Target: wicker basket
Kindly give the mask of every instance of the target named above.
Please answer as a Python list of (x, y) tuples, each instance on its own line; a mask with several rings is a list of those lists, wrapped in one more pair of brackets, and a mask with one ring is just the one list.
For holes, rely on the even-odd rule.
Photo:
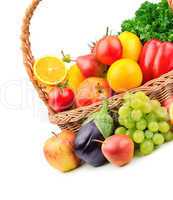
[[(59, 113), (54, 113), (54, 111), (48, 106), (47, 95), (43, 88), (39, 84), (35, 78), (34, 79), (33, 70), (34, 58), (31, 50), (31, 46), (29, 38), (30, 36), (30, 22), (34, 12), (41, 0), (33, 0), (31, 4), (28, 8), (25, 15), (23, 22), (21, 38), (22, 44), (22, 48), (24, 63), (27, 72), (29, 77), (38, 93), (39, 96), (48, 108), (50, 122), (57, 124), (61, 128), (66, 128), (77, 132), (80, 126), (84, 119), (88, 117), (91, 113), (96, 111), (100, 108), (101, 104), (100, 102), (92, 105), (71, 110)], [(131, 92), (142, 91), (144, 92), (152, 98), (158, 99), (161, 102), (166, 99), (172, 96), (173, 90), (173, 71), (168, 73), (161, 76), (160, 78), (152, 80), (148, 82), (144, 85), (138, 88), (131, 90)], [(121, 105), (122, 99), (123, 94), (119, 94), (114, 96), (109, 99), (109, 106), (111, 110), (115, 110)]]

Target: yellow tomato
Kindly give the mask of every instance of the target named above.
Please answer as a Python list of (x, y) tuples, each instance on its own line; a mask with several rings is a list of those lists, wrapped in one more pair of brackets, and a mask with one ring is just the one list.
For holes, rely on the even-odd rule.
[(73, 67), (72, 65), (70, 69), (69, 69), (67, 77), (68, 85), (72, 90), (76, 93), (77, 90), (81, 82), (82, 82), (86, 79), (85, 78), (81, 72), (78, 66), (77, 65), (73, 65)]
[(122, 32), (119, 36), (119, 38), (121, 42), (123, 49), (123, 56), (121, 57), (125, 58), (134, 59), (132, 60), (138, 61), (139, 59), (142, 48), (142, 44), (138, 36), (130, 32)]
[(108, 71), (107, 75), (107, 79), (111, 88), (116, 92), (124, 92), (130, 89), (135, 88), (141, 85), (142, 81), (142, 72), (138, 63), (131, 59), (121, 59), (112, 64)]

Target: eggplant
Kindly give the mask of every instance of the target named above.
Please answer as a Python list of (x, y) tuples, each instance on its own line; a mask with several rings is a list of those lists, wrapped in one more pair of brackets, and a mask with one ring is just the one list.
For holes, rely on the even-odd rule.
[(113, 134), (114, 123), (113, 118), (109, 115), (108, 108), (108, 102), (104, 101), (103, 105), (100, 111), (92, 114), (84, 123), (80, 129), (75, 140), (75, 151), (78, 157), (85, 162), (95, 167), (101, 166), (101, 165), (105, 164), (106, 160), (106, 159), (102, 153), (101, 147), (102, 143), (105, 139), (106, 138)]
[(99, 141), (94, 141), (97, 140), (104, 141), (104, 138), (96, 126), (94, 122), (90, 122), (82, 126), (77, 135), (75, 142), (75, 151), (77, 155), (80, 159), (93, 166), (96, 167), (103, 165), (106, 163), (106, 159), (102, 153), (101, 148), (101, 143), (97, 142)]

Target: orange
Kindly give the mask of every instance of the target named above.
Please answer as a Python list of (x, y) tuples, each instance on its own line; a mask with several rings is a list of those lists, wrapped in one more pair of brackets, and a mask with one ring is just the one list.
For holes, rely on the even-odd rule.
[(65, 79), (67, 73), (67, 69), (66, 69), (65, 65), (62, 60), (61, 60), (56, 57), (51, 56), (47, 56), (42, 58), (41, 58), (35, 62), (34, 67), (34, 74), (37, 79), (43, 83), (47, 85), (56, 85), (61, 82)]
[(107, 79), (111, 88), (116, 92), (124, 92), (130, 89), (135, 88), (141, 85), (142, 81), (142, 72), (138, 63), (133, 60), (129, 59), (120, 59), (112, 64), (108, 71), (107, 75)]
[(123, 49), (123, 54), (122, 58), (127, 58), (132, 59), (136, 61), (140, 60), (139, 59), (142, 48), (142, 44), (138, 36), (133, 33), (129, 32), (122, 32), (118, 37), (121, 42)]
[(77, 90), (81, 82), (82, 82), (86, 79), (85, 78), (81, 72), (78, 66), (76, 65), (72, 65), (69, 70), (68, 73), (67, 77), (68, 85), (72, 90), (76, 93)]

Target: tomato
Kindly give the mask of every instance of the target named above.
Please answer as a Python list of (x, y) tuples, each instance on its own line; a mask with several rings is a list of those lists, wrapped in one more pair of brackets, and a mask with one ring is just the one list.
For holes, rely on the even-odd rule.
[(86, 55), (78, 57), (76, 63), (79, 68), (80, 69), (82, 74), (83, 74), (85, 78), (91, 77), (95, 77), (100, 76), (102, 75), (104, 70), (101, 64), (95, 59), (94, 55), (90, 54), (88, 55)]
[(122, 57), (122, 47), (120, 41), (117, 36), (105, 36), (105, 37), (98, 41), (96, 44), (95, 50), (93, 50), (98, 61), (103, 64), (107, 65), (111, 65), (114, 62)]
[(108, 82), (104, 79), (103, 78), (91, 77), (92, 78), (85, 79), (80, 85), (77, 91), (76, 96), (76, 103), (77, 107), (86, 106), (99, 101), (103, 100), (103, 99), (111, 97), (112, 93), (112, 91), (110, 87), (109, 86)]
[(123, 32), (117, 37), (120, 39), (123, 49), (123, 53), (122, 57), (124, 58), (128, 58), (133, 60), (138, 61), (139, 59), (142, 48), (142, 44), (138, 36), (130, 32)]
[(71, 107), (74, 101), (74, 95), (73, 91), (69, 88), (62, 88), (56, 87), (54, 88), (49, 92), (48, 97), (48, 104), (50, 107), (51, 108), (56, 112), (60, 112), (66, 110)]

